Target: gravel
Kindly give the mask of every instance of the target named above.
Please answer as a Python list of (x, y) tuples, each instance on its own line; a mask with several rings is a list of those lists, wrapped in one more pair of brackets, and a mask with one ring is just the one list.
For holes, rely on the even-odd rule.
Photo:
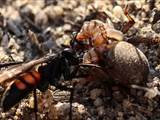
[[(124, 4), (128, 4), (130, 8), (129, 12), (135, 21), (135, 25), (124, 35), (124, 40), (130, 43), (121, 42), (130, 46), (134, 45), (137, 49), (142, 51), (140, 53), (143, 58), (145, 65), (139, 66), (136, 62), (136, 54), (130, 54), (133, 59), (131, 60), (133, 64), (124, 70), (122, 69), (121, 62), (131, 61), (126, 58), (127, 54), (126, 48), (121, 51), (117, 48), (114, 52), (123, 58), (115, 59), (119, 61), (114, 70), (113, 78), (107, 77), (107, 81), (102, 79), (101, 73), (98, 77), (94, 76), (97, 71), (93, 71), (92, 75), (96, 80), (89, 81), (77, 84), (75, 88), (72, 103), (72, 120), (125, 120), (147, 120), (149, 119), (156, 120), (160, 119), (159, 110), (160, 112), (159, 95), (151, 96), (151, 92), (154, 92), (159, 89), (160, 81), (160, 77), (159, 73), (160, 69), (160, 45), (159, 47), (160, 39), (160, 19), (159, 14), (160, 8), (160, 4), (158, 0), (150, 0), (146, 1), (142, 0), (136, 1), (129, 1), (125, 0), (121, 1), (109, 0), (104, 0), (100, 1), (96, 0), (48, 0), (4, 0), (0, 2), (0, 55), (0, 61), (3, 63), (13, 61), (30, 61), (43, 55), (50, 52), (54, 52), (56, 55), (61, 49), (61, 44), (71, 40), (71, 36), (72, 32), (78, 32), (83, 24), (85, 20), (89, 20), (99, 18), (103, 21), (113, 25), (116, 29), (120, 30), (122, 25), (127, 20), (123, 13)], [(46, 92), (41, 92), (37, 90), (38, 102), (38, 120), (69, 120), (70, 114), (70, 91), (54, 90), (50, 87)], [(35, 120), (34, 111), (33, 95), (29, 94), (27, 98), (23, 100), (9, 111), (5, 113), (0, 110), (0, 120)], [(129, 76), (135, 76), (142, 79), (143, 87), (150, 88), (147, 92), (145, 88), (137, 89), (122, 85), (116, 84), (112, 85), (107, 82), (117, 78), (117, 76), (123, 81), (127, 81)], [(107, 14), (107, 18), (98, 14), (98, 11), (103, 11)], [(115, 58), (111, 58), (108, 62), (113, 65), (112, 60)], [(7, 84), (6, 82), (2, 87), (6, 88)], [(132, 69), (137, 65), (138, 70)], [(0, 88), (1, 94), (4, 90)], [(143, 72), (147, 74), (139, 74)]]

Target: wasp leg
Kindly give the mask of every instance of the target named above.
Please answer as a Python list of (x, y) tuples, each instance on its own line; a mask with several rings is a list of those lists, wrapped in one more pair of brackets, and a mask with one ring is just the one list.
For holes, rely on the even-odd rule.
[(19, 62), (12, 62), (4, 63), (0, 63), (0, 68), (6, 67), (19, 64), (24, 63), (21, 61), (17, 61)]
[(73, 116), (72, 112), (72, 108), (73, 98), (75, 97), (73, 97), (76, 84), (77, 83), (73, 83), (72, 86), (73, 86), (70, 92), (70, 101), (69, 99), (70, 105), (70, 109), (69, 116), (69, 120), (72, 120), (72, 116)]
[(124, 13), (128, 20), (129, 20), (126, 24), (125, 22), (122, 28), (122, 32), (125, 33), (132, 27), (135, 23), (134, 19), (129, 15), (128, 10), (128, 4), (125, 8)]
[(35, 120), (38, 120), (37, 111), (38, 113), (38, 103), (37, 98), (36, 89), (35, 87), (33, 92), (34, 100), (34, 110), (35, 116)]

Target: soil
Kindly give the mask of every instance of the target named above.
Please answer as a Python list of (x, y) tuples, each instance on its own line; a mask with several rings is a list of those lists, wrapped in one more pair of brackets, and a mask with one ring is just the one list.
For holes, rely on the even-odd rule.
[[(148, 60), (149, 66), (149, 71), (148, 78), (145, 82), (143, 87), (135, 89), (134, 87), (130, 88), (116, 84), (110, 85), (106, 80), (102, 79), (101, 75), (95, 77), (93, 81), (87, 82), (87, 78), (73, 79), (73, 80), (82, 82), (76, 84), (73, 94), (72, 107), (72, 112), (70, 112), (70, 97), (71, 93), (70, 91), (57, 89), (55, 86), (50, 86), (44, 93), (37, 90), (38, 104), (38, 120), (68, 120), (72, 118), (74, 120), (147, 120), (156, 120), (160, 119), (159, 91), (160, 79), (160, 45), (159, 47), (160, 39), (160, 1), (156, 0), (138, 0), (134, 1), (120, 0), (73, 0), (0, 0), (0, 62), (2, 63), (23, 61), (27, 62), (41, 57), (49, 53), (53, 53), (57, 54), (63, 49), (61, 44), (68, 43), (72, 38), (72, 32), (79, 32), (84, 22), (94, 19), (98, 19), (104, 22), (112, 25), (116, 29), (120, 31), (122, 27), (127, 20), (123, 11), (127, 4), (129, 7), (129, 13), (136, 23), (124, 35), (124, 41), (128, 42), (138, 48), (144, 53)], [(31, 93), (24, 99), (7, 112), (3, 112), (0, 109), (0, 120), (33, 120), (35, 119), (33, 94)], [(0, 89), (0, 96), (2, 97), (4, 91), (8, 83), (4, 83)], [(1, 71), (5, 71), (5, 69), (1, 67)]]

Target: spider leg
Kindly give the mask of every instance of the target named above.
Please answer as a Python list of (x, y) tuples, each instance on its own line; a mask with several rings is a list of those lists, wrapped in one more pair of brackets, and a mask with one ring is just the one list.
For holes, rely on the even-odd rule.
[(132, 27), (135, 23), (134, 19), (130, 16), (128, 11), (129, 9), (127, 4), (124, 10), (124, 13), (128, 20), (128, 22), (126, 24), (125, 22), (122, 28), (122, 32), (125, 33)]

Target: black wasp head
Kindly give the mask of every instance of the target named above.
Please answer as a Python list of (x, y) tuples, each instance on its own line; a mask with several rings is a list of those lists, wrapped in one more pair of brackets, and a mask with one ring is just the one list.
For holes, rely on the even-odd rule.
[(66, 48), (61, 52), (63, 53), (61, 53), (63, 57), (67, 59), (70, 63), (70, 64), (74, 65), (79, 63), (79, 60), (74, 50), (70, 48)]
[(76, 39), (77, 33), (78, 32), (73, 32), (71, 38), (72, 36), (72, 40), (70, 41), (70, 45), (73, 50), (77, 51), (86, 49), (87, 45), (88, 47), (88, 43), (86, 43), (84, 39), (84, 41), (79, 41)]

